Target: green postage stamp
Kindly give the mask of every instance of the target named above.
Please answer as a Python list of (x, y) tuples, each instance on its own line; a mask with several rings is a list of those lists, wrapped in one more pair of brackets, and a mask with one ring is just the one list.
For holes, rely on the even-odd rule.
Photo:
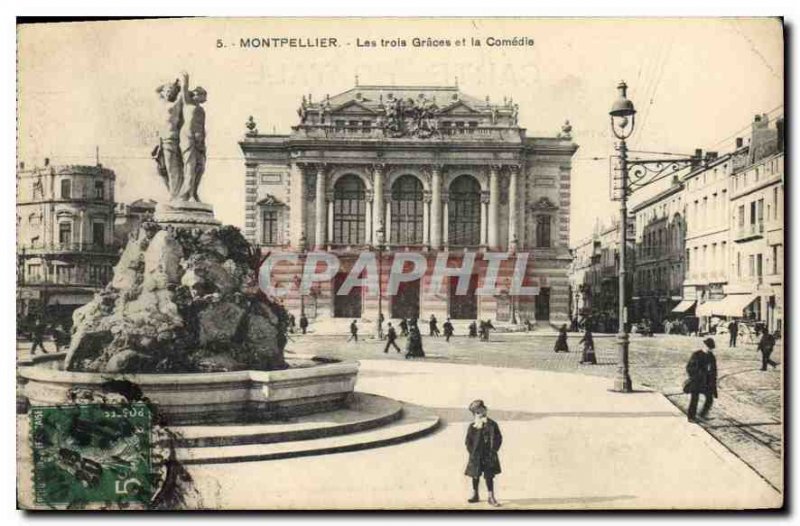
[(35, 502), (42, 505), (83, 505), (91, 503), (147, 503), (153, 495), (153, 483), (151, 475), (151, 411), (145, 403), (136, 403), (128, 405), (97, 404), (35, 407), (31, 408), (31, 432), (33, 451)]

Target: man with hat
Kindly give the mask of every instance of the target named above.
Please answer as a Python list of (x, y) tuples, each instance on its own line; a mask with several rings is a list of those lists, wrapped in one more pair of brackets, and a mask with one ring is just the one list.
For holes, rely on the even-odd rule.
[(713, 404), (713, 398), (718, 397), (717, 384), (717, 365), (715, 356), (712, 351), (715, 347), (715, 342), (713, 338), (707, 338), (703, 341), (704, 348), (696, 351), (692, 354), (686, 366), (686, 370), (689, 377), (686, 381), (683, 389), (685, 393), (690, 394), (690, 401), (687, 413), (689, 422), (696, 422), (697, 408), (700, 393), (704, 395), (704, 404), (700, 411), (700, 418), (706, 418)]

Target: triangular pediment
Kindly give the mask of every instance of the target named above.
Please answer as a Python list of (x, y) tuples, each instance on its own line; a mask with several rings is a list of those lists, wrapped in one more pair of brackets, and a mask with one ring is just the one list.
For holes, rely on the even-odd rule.
[(352, 100), (332, 109), (331, 112), (335, 114), (345, 114), (343, 115), (352, 114), (374, 114), (374, 111), (358, 101)]
[(477, 115), (481, 113), (462, 101), (457, 101), (452, 104), (442, 109), (439, 113), (441, 115)]
[(542, 197), (531, 205), (531, 209), (538, 211), (550, 211), (558, 209), (558, 206), (553, 203), (548, 197)]
[(270, 194), (268, 194), (256, 203), (259, 206), (285, 206), (283, 202), (282, 202), (274, 196)]

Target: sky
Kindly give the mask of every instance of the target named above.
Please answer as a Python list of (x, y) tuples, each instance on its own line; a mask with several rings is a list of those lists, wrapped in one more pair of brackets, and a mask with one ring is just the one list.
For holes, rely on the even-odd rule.
[[(97, 150), (101, 163), (117, 172), (117, 201), (149, 198), (163, 201), (168, 197), (149, 156), (162, 115), (154, 88), (187, 70), (191, 83), (206, 88), (208, 162), (199, 197), (213, 205), (219, 220), (242, 227), (244, 217), (244, 159), (237, 143), (244, 134), (246, 117), (253, 115), (262, 133), (288, 133), (297, 120), (296, 110), (304, 93), (317, 100), (352, 88), (357, 75), (361, 84), (452, 85), (457, 77), (462, 92), (497, 102), (508, 96), (520, 105), (520, 124), (530, 136), (554, 136), (568, 118), (579, 149), (573, 158), (571, 239), (573, 243), (590, 235), (598, 222), (608, 223), (618, 206), (609, 200), (609, 155), (614, 151), (608, 115), (619, 81), (624, 79), (638, 111), (636, 130), (628, 144), (630, 150), (691, 154), (695, 149), (729, 151), (737, 136), (746, 136), (755, 113), (769, 113), (771, 119), (783, 113), (783, 29), (776, 19), (457, 19), (208, 19), (39, 24), (18, 28), (18, 158), (30, 165), (41, 165), (47, 156), (56, 164), (94, 164)], [(246, 49), (233, 45), (245, 37), (336, 38), (339, 47)], [(532, 37), (534, 46), (487, 47), (486, 38)], [(357, 41), (405, 39), (406, 47), (359, 47)], [(451, 47), (413, 47), (414, 38), (450, 39)], [(660, 190), (656, 184), (633, 195), (634, 203)], [(482, 47), (454, 45), (460, 39), (483, 41)]]

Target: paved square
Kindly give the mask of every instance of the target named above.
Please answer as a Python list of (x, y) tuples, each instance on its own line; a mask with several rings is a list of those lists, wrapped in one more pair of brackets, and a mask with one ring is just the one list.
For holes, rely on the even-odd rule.
[(499, 423), (505, 439), (499, 455), (504, 472), (496, 478), (497, 494), (504, 509), (599, 508), (704, 508), (708, 507), (751, 508), (779, 506), (782, 496), (704, 430), (687, 422), (685, 416), (658, 392), (609, 393), (607, 379), (566, 373), (392, 359), (388, 360), (363, 360), (357, 390), (388, 396), (432, 409), (442, 418), (443, 426), (433, 435), (399, 445), (349, 453), (275, 461), (222, 465), (194, 466), (189, 469), (203, 497), (200, 507), (265, 508), (483, 508), (487, 504), (467, 505), (471, 482), (463, 475), (466, 459), (464, 436), (471, 417), (466, 408), (473, 398), (484, 398), (491, 417)]

